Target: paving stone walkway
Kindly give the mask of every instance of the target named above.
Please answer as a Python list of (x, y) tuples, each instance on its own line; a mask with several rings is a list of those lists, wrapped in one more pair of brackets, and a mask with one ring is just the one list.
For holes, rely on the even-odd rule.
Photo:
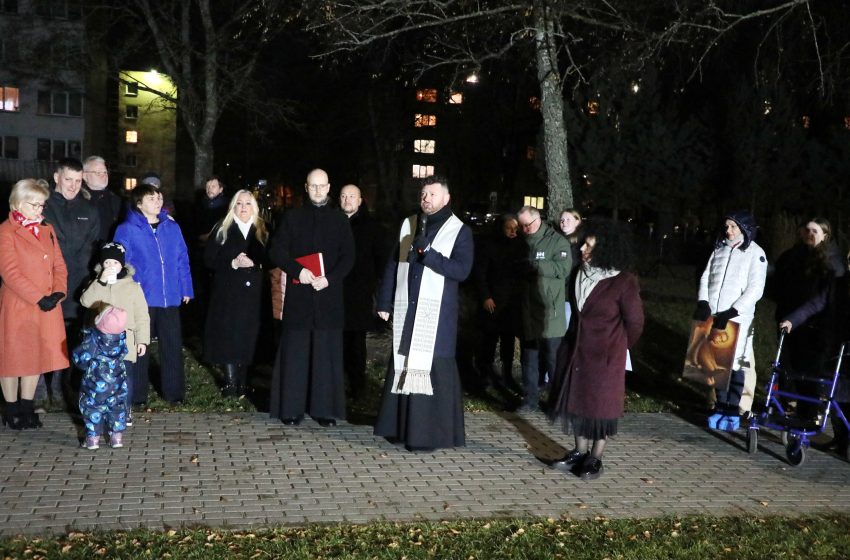
[(370, 426), (344, 423), (325, 430), (309, 419), (297, 427), (287, 427), (263, 414), (141, 413), (127, 435), (125, 449), (81, 450), (74, 425), (64, 414), (45, 414), (43, 430), (18, 432), (0, 428), (0, 534), (50, 534), (73, 530), (149, 528), (158, 529), (190, 525), (240, 528), (318, 522), (354, 522), (506, 516), (641, 517), (691, 513), (776, 515), (821, 512), (850, 512), (850, 464), (834, 455), (811, 450), (804, 466), (789, 467), (778, 439), (763, 434), (759, 453), (748, 455), (742, 434), (714, 434), (670, 414), (630, 414), (621, 422), (621, 434), (609, 444), (603, 477), (590, 483), (545, 467), (544, 461), (560, 456), (569, 440), (539, 414), (524, 415), (481, 413), (466, 414), (467, 447), (413, 454), (372, 435)]

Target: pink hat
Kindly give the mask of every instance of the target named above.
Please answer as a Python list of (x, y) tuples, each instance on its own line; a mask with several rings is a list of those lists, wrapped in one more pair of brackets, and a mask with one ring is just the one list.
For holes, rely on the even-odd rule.
[(95, 325), (97, 329), (106, 334), (119, 334), (125, 331), (126, 325), (126, 318), (127, 314), (125, 310), (112, 306), (108, 306), (95, 318)]

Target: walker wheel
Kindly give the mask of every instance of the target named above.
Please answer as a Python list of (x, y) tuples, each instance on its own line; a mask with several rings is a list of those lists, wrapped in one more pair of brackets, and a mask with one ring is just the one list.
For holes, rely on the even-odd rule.
[(803, 464), (806, 458), (806, 449), (801, 444), (799, 440), (795, 438), (786, 446), (786, 455), (790, 465), (797, 467)]
[(755, 454), (758, 449), (758, 429), (747, 429), (747, 446), (749, 454)]

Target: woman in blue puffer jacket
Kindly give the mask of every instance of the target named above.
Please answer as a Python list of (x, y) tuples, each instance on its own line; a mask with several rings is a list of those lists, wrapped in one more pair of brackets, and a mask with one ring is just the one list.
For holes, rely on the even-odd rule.
[[(182, 352), (182, 330), (180, 316), (180, 305), (187, 303), (194, 297), (187, 247), (180, 227), (169, 215), (162, 210), (163, 200), (161, 192), (154, 186), (145, 184), (135, 187), (131, 193), (131, 208), (124, 222), (116, 228), (115, 241), (126, 247), (126, 262), (136, 269), (135, 279), (141, 284), (149, 309), (152, 336), (157, 336), (160, 359), (160, 385), (163, 398), (169, 402), (179, 402), (185, 398), (185, 379)], [(139, 358), (133, 373), (132, 386), (133, 404), (142, 404), (147, 400), (149, 353)]]

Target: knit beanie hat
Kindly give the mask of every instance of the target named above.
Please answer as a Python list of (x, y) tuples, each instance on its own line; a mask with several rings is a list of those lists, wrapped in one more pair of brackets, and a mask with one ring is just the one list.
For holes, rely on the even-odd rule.
[(119, 262), (123, 268), (125, 264), (125, 249), (120, 243), (110, 242), (103, 246), (100, 251), (100, 263), (108, 259), (113, 259)]
[(127, 314), (125, 310), (112, 306), (108, 306), (95, 318), (95, 325), (98, 330), (105, 334), (119, 334), (125, 331), (126, 327), (126, 318)]

